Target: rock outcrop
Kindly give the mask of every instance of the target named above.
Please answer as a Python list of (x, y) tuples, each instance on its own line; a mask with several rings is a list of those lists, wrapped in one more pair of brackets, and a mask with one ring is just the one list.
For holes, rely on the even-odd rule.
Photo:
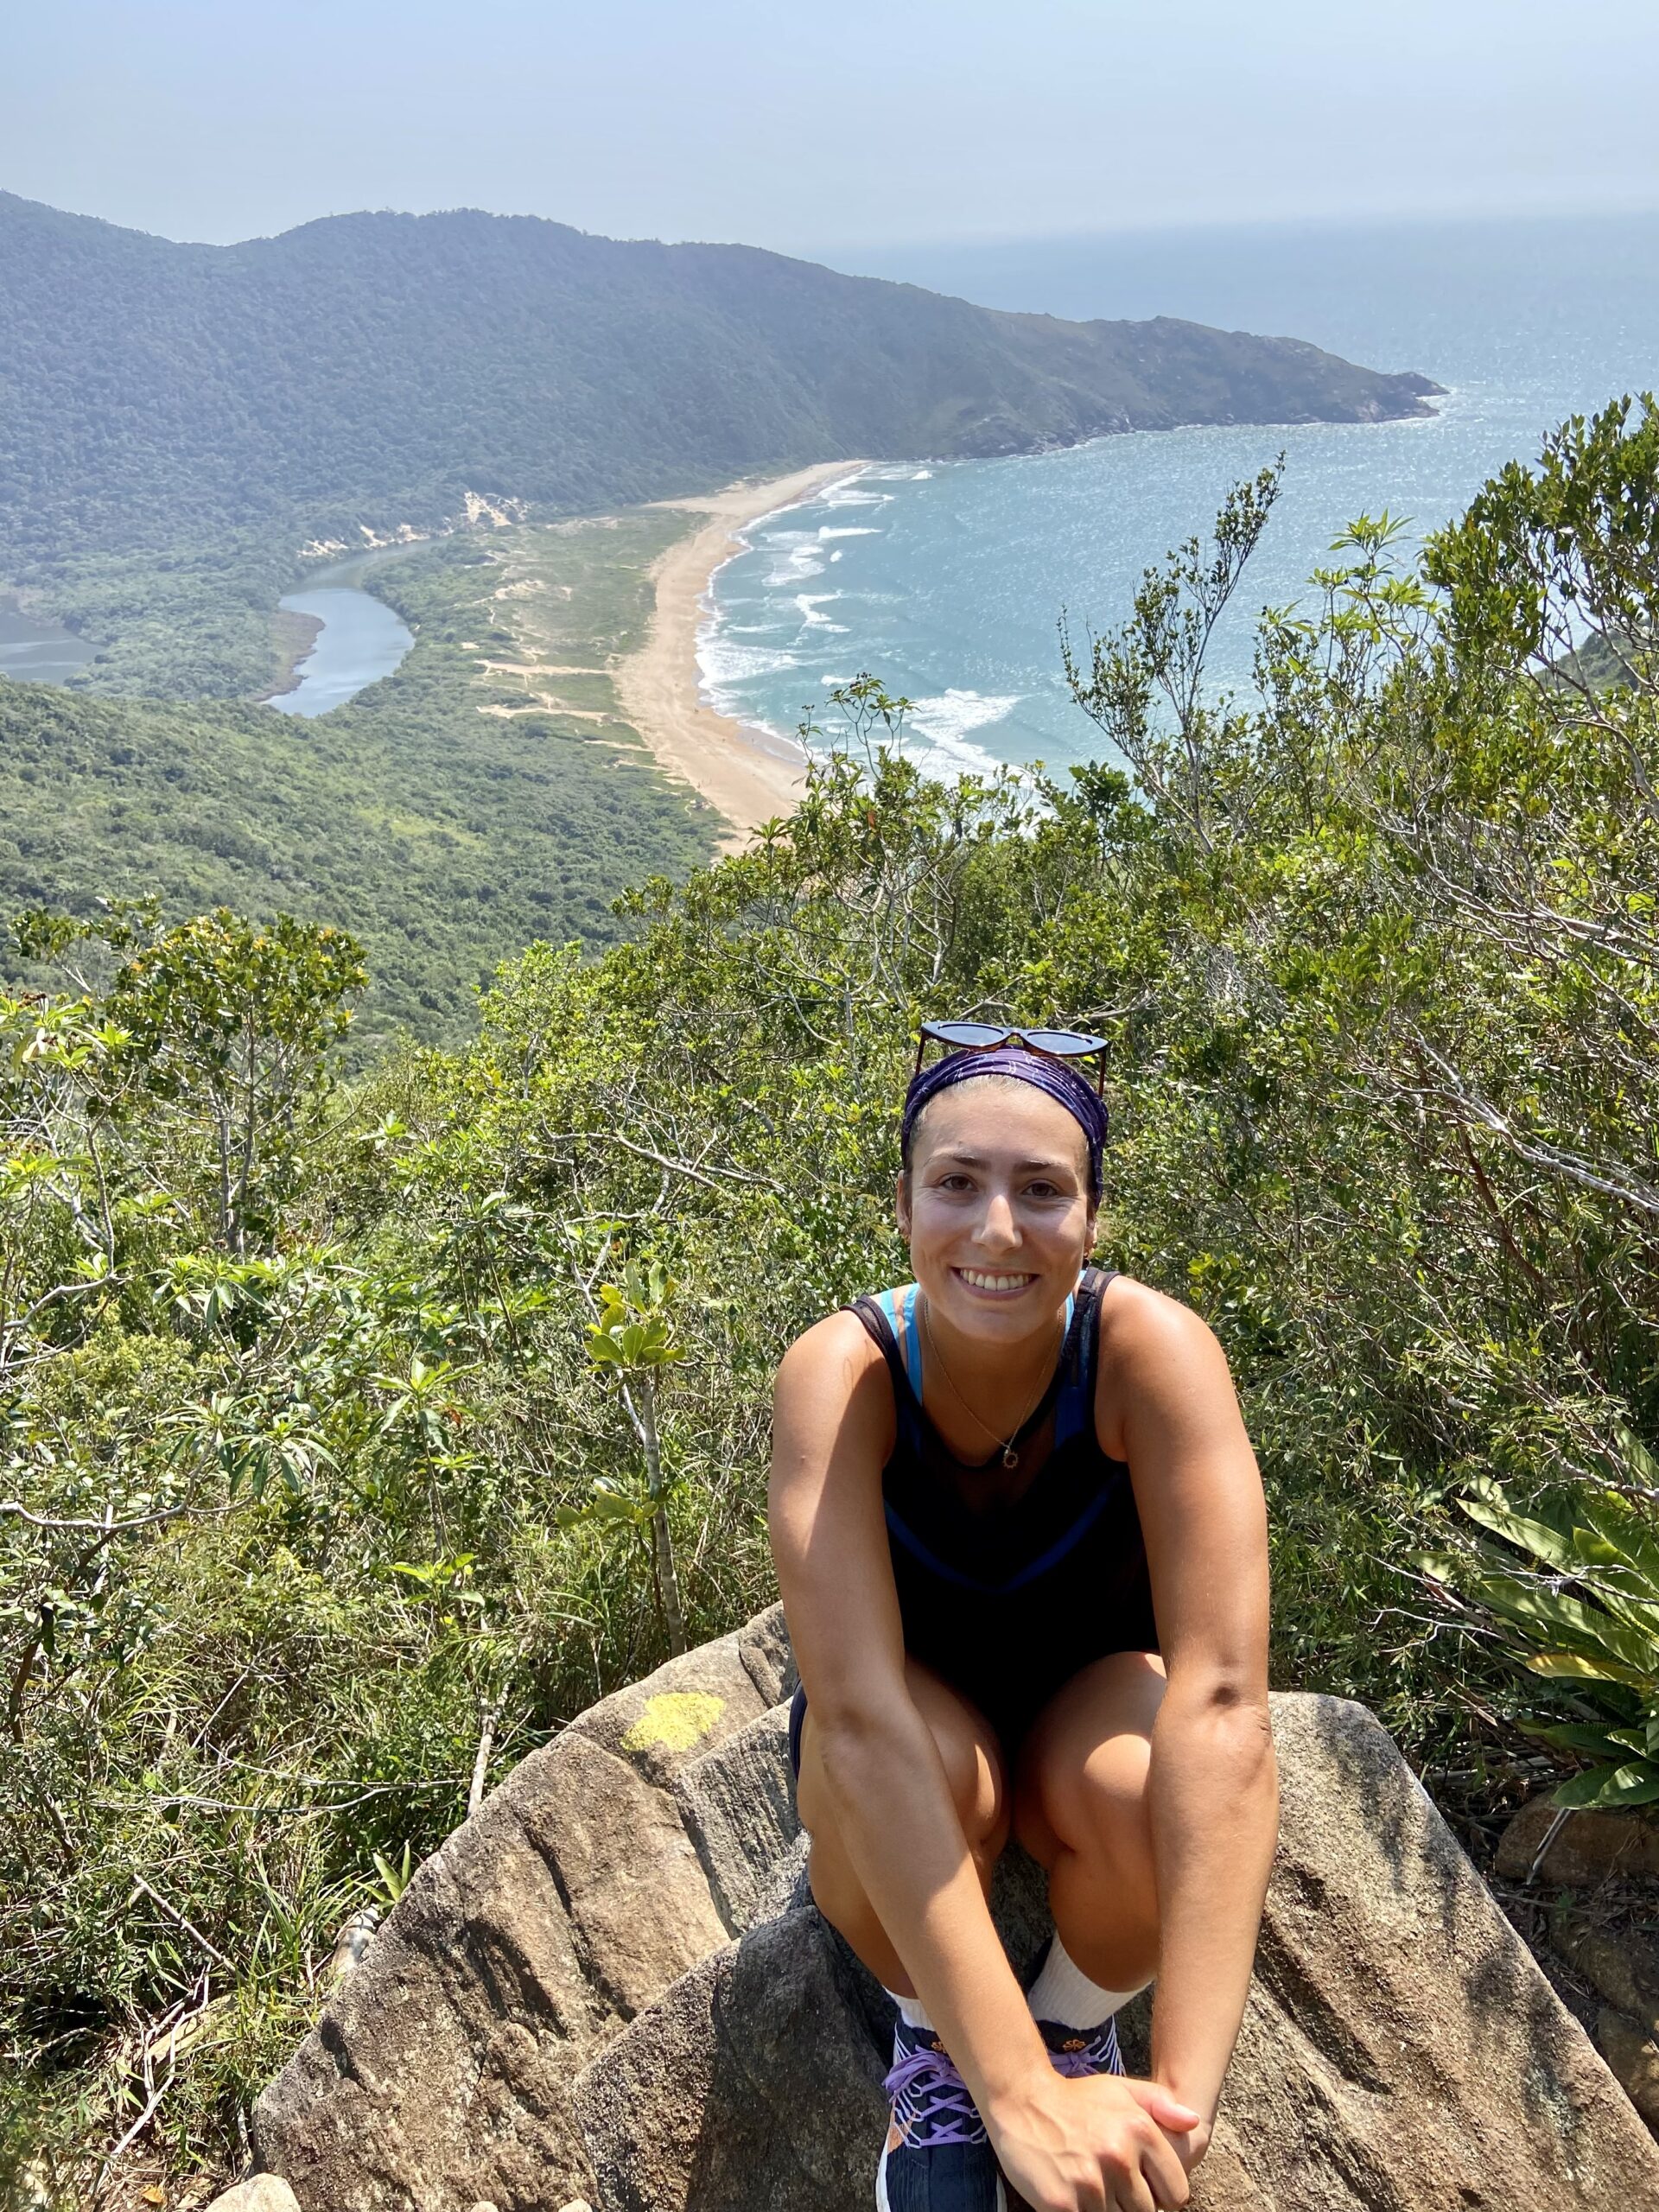
[(1626, 1814), (1564, 1812), (1545, 1795), (1531, 1799), (1506, 1826), (1494, 1859), (1494, 1872), (1510, 1880), (1539, 1882), (1547, 1891), (1554, 1887), (1593, 1888), (1612, 1878), (1653, 1879), (1659, 1877), (1659, 1826)]
[[(305, 2212), (464, 2212), (482, 2201), (505, 2212), (553, 2212), (593, 2193), (592, 2169), (575, 2118), (575, 2081), (606, 2042), (747, 1924), (723, 1919), (694, 1837), (702, 1817), (718, 1824), (722, 1786), (700, 1784), (696, 1770), (779, 1703), (793, 1681), (779, 1608), (737, 1634), (706, 1646), (597, 1705), (519, 1767), (419, 1872), (299, 2052), (257, 2102), (254, 2122), (258, 2164), (286, 2177)], [(722, 1878), (734, 1886), (755, 1880), (733, 1865)]]
[[(788, 1651), (776, 1611), (599, 1705), (520, 1767), (419, 1873), (365, 1956), (255, 2112), (258, 2164), (288, 2180), (305, 2212), (559, 2212), (581, 2201), (605, 2212), (846, 2212), (870, 2202), (889, 2027), (885, 1999), (806, 1898), (785, 1751)], [(1534, 2202), (1563, 2212), (1659, 2205), (1659, 2150), (1575, 2022), (1566, 2013), (1383, 1731), (1361, 1707), (1322, 1697), (1277, 1696), (1273, 1704), (1285, 1800), (1282, 1828), (1253, 1988), (1216, 2143), (1194, 2189), (1201, 2212), (1497, 2212)], [(1000, 1872), (995, 1908), (1012, 1959), (1025, 1969), (1046, 1933), (1041, 1875), (1016, 1853)], [(1145, 2016), (1128, 2020), (1130, 2063), (1144, 2063)]]

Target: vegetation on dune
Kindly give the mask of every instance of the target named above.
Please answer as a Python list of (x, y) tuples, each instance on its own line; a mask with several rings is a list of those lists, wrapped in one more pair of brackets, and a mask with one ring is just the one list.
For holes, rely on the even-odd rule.
[[(1230, 501), (1215, 543), (1149, 575), (1122, 630), (1073, 649), (1075, 690), (1125, 761), (1058, 778), (931, 784), (885, 741), (899, 711), (867, 679), (841, 695), (855, 741), (818, 762), (801, 810), (738, 857), (630, 893), (610, 950), (537, 944), (501, 970), (467, 1048), (409, 1052), (331, 1087), (327, 1032), (352, 989), (353, 949), (315, 926), (120, 912), (79, 933), (33, 917), (22, 944), (60, 963), (51, 994), (8, 1001), (0, 1331), (0, 1669), (12, 1819), (0, 1836), (1, 2142), (70, 2201), (145, 2156), (221, 2171), (238, 2158), (239, 2114), (327, 1993), (337, 1931), (389, 1895), (508, 1764), (677, 1639), (723, 1630), (771, 1594), (760, 1512), (771, 1371), (790, 1336), (837, 1302), (904, 1270), (891, 1213), (897, 1104), (921, 1014), (1073, 1018), (1110, 1036), (1114, 1125), (1102, 1250), (1210, 1316), (1237, 1374), (1273, 1503), (1278, 1681), (1365, 1697), (1403, 1738), (1452, 1809), (1478, 1813), (1652, 1734), (1654, 1488), (1655, 1377), (1659, 854), (1659, 414), (1626, 407), (1560, 433), (1536, 468), (1509, 470), (1402, 575), (1384, 520), (1357, 523), (1305, 610), (1263, 619), (1256, 704), (1215, 702), (1201, 684), (1205, 639), (1272, 508), (1271, 474)], [(1622, 1650), (1618, 1679), (1514, 1664), (1515, 1587), (1579, 1607), (1561, 1649)], [(1592, 632), (1618, 652), (1620, 683), (1595, 689), (1565, 657)], [(1614, 1529), (1626, 1567), (1566, 1533)]]

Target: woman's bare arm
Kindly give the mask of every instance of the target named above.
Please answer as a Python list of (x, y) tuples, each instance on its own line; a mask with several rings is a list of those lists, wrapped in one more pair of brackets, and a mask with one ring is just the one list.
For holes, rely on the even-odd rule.
[(1149, 1796), (1161, 1930), (1153, 2039), (1153, 2075), (1211, 2121), (1243, 2010), (1277, 1827), (1277, 1789), (1267, 1700), (1268, 1601), (1266, 1513), (1261, 1483), (1222, 1349), (1198, 1315), (1139, 1284), (1125, 1283), (1115, 1294), (1102, 1379), (1103, 1399), (1120, 1409), (1122, 1455), (1129, 1465), (1144, 1535), (1168, 1685), (1154, 1732)]
[(881, 1470), (892, 1445), (893, 1409), (883, 1360), (855, 1317), (831, 1315), (792, 1345), (778, 1374), (769, 1508), (772, 1543), (795, 1653), (809, 1700), (819, 1757), (844, 1847), (881, 1924), (982, 2111), (1027, 2076), (1049, 2076), (1047, 2056), (994, 1929), (933, 1738), (906, 1689), (903, 1637), (882, 1508)]

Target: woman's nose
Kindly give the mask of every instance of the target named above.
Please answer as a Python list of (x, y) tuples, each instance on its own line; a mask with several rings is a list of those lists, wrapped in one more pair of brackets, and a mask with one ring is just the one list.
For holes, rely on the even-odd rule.
[(990, 1196), (976, 1236), (976, 1242), (1009, 1249), (1019, 1243), (1019, 1235), (1014, 1220), (1011, 1203), (1006, 1194), (995, 1192)]

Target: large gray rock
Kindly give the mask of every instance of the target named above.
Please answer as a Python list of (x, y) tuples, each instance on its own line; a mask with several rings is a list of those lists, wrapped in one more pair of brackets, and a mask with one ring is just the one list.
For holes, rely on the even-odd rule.
[[(291, 2182), (303, 2212), (557, 2212), (578, 2198), (605, 2212), (846, 2212), (868, 2205), (884, 2115), (880, 2084), (891, 2036), (886, 2000), (807, 1899), (784, 1738), (789, 1662), (776, 1611), (600, 1705), (521, 1767), (426, 1867), (255, 2115), (259, 2161)], [(1314, 1696), (1274, 1699), (1285, 1810), (1256, 1973), (1217, 2139), (1194, 2195), (1204, 2212), (1560, 2212), (1659, 2207), (1659, 2151), (1582, 2032), (1561, 2007), (1384, 1732), (1361, 1707)], [(994, 1904), (1010, 1957), (1025, 1967), (1046, 1932), (1041, 1876), (1017, 1853), (1001, 1871)], [(1131, 2063), (1144, 2063), (1144, 2007), (1126, 2022)]]
[(312, 2035), (257, 2103), (253, 2131), (259, 2164), (289, 2181), (305, 2212), (467, 2212), (481, 2201), (504, 2212), (554, 2212), (593, 2192), (589, 2160), (573, 2113), (572, 2082), (598, 2047), (749, 1922), (722, 1917), (716, 1897), (757, 1894), (761, 1878), (731, 1857), (740, 1840), (710, 1833), (706, 1863), (681, 1816), (675, 1784), (785, 1698), (794, 1678), (777, 1607), (737, 1634), (702, 1648), (594, 1707), (515, 1772), (419, 1872), (359, 1966), (330, 2001)]

